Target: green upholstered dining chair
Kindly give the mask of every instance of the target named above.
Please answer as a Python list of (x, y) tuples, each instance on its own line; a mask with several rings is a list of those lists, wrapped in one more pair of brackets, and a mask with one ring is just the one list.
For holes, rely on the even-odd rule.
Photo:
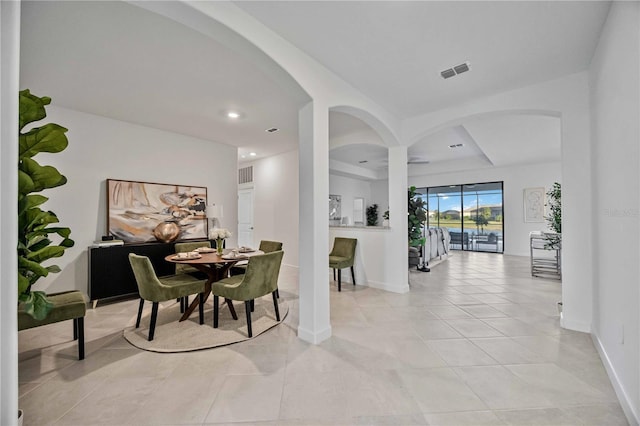
[[(207, 248), (211, 248), (211, 244), (210, 241), (199, 241), (197, 242), (188, 242), (176, 243), (174, 247), (175, 253), (190, 252), (203, 247)], [(175, 267), (176, 274), (190, 273), (191, 274), (203, 274), (194, 267), (186, 264), (176, 264)]]
[[(263, 253), (268, 253), (276, 251), (282, 250), (283, 244), (282, 242), (266, 240), (261, 240), (259, 247), (259, 250), (265, 252)], [(242, 274), (246, 273), (247, 262), (244, 261), (239, 264), (234, 265), (231, 270), (231, 275), (235, 275)], [(276, 288), (276, 295), (279, 299), (279, 292)]]
[[(190, 252), (202, 247), (211, 248), (211, 241), (199, 241), (197, 242), (188, 242), (176, 243), (174, 246), (175, 253)], [(186, 264), (175, 264), (175, 274), (189, 274), (199, 279), (207, 279), (207, 275), (190, 265)], [(179, 299), (180, 305), (180, 312), (184, 313), (189, 304), (188, 295)]]
[(259, 250), (264, 251), (262, 252), (268, 253), (282, 250), (283, 244), (282, 242), (266, 240), (261, 240), (259, 247)]
[(136, 329), (140, 324), (144, 301), (147, 300), (152, 302), (152, 312), (150, 322), (148, 341), (153, 341), (159, 302), (182, 298), (187, 295), (199, 293), (200, 301), (199, 308), (199, 314), (200, 324), (204, 324), (204, 314), (203, 310), (205, 281), (196, 278), (190, 275), (186, 274), (173, 275), (159, 279), (156, 274), (148, 257), (129, 253), (129, 259), (137, 284), (140, 296), (140, 301), (136, 323)]
[(336, 278), (336, 269), (338, 272), (338, 290), (341, 291), (341, 270), (344, 268), (350, 267), (352, 277), (353, 285), (356, 284), (353, 266), (354, 266), (355, 254), (357, 239), (336, 237), (334, 241), (333, 249), (329, 255), (329, 267), (333, 269), (334, 281)]
[(212, 293), (214, 296), (214, 313), (213, 324), (214, 328), (218, 328), (218, 322), (219, 310), (218, 305), (219, 297), (245, 302), (245, 307), (247, 320), (248, 336), (252, 338), (251, 307), (251, 302), (255, 299), (271, 293), (273, 300), (277, 322), (280, 318), (276, 294), (279, 272), (284, 252), (280, 250), (250, 257), (247, 266), (246, 273), (223, 279), (212, 284)]

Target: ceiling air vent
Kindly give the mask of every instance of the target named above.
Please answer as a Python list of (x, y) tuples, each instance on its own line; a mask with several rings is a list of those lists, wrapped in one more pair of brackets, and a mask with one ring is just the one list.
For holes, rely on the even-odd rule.
[(441, 71), (441, 76), (445, 79), (452, 77), (456, 75), (455, 71), (452, 69), (446, 69), (448, 70)]
[(455, 70), (456, 74), (460, 74), (467, 71), (470, 69), (468, 63), (464, 63), (454, 67), (454, 72)]
[(470, 66), (469, 62), (465, 62), (465, 63), (460, 64), (453, 67), (440, 72), (442, 78), (447, 79), (460, 74), (466, 72), (470, 70)]
[(253, 182), (253, 166), (247, 166), (249, 167), (245, 167), (238, 170), (238, 183), (240, 184), (249, 183)]

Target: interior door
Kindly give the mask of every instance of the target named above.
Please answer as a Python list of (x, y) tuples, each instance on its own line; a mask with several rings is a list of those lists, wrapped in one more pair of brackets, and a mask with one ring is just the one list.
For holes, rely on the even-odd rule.
[(246, 189), (242, 189), (238, 191), (238, 245), (240, 246), (255, 247), (253, 233), (254, 226), (253, 225), (253, 188)]

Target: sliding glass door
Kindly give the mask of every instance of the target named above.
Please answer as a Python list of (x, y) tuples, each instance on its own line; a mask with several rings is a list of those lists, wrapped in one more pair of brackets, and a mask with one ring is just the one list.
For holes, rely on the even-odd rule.
[(426, 202), (428, 210), (426, 227), (444, 227), (448, 229), (451, 236), (451, 248), (461, 250), (495, 252), (504, 253), (503, 200), (503, 182), (492, 182), (490, 183), (481, 183), (423, 188), (417, 191)]

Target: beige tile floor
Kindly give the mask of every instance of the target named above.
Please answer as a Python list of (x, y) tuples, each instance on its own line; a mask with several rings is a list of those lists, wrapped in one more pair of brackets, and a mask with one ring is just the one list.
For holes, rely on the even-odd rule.
[(77, 362), (75, 343), (70, 340), (71, 322), (20, 332), (20, 407), (25, 410), (25, 425), (225, 424), (236, 423), (283, 425), (623, 425), (627, 423), (589, 335), (560, 329), (556, 304), (561, 296), (559, 282), (530, 278), (528, 259), (484, 253), (457, 253), (428, 273), (410, 272), (411, 292), (397, 295), (362, 286), (344, 285), (341, 293), (331, 283), (331, 306), (332, 338), (315, 347), (296, 338), (298, 317), (297, 269), (283, 267), (280, 284), (281, 295), (289, 300), (291, 309), (284, 324), (247, 342), (217, 349), (177, 354), (158, 354), (135, 349), (122, 338), (122, 328), (136, 314), (137, 300), (110, 304), (88, 311), (86, 319), (87, 358)]

